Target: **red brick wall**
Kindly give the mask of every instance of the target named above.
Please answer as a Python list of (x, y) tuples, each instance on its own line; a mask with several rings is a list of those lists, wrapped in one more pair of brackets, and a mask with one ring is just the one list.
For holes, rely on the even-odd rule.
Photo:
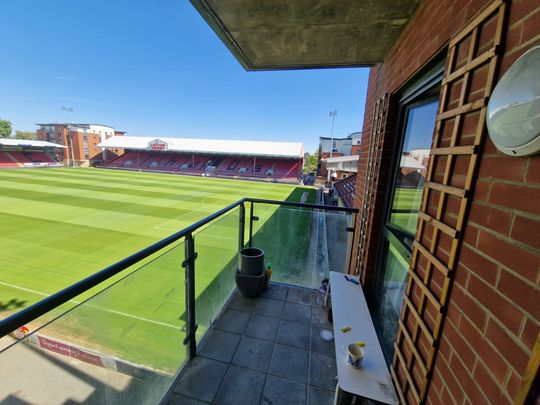
[(99, 134), (90, 133), (89, 132), (88, 137), (89, 161), (90, 160), (102, 160), (102, 149), (97, 147), (96, 145), (97, 145), (101, 142), (101, 138)]
[(359, 155), (361, 151), (361, 146), (359, 145), (352, 145), (351, 150), (351, 155)]
[[(474, 196), (466, 228), (440, 347), (428, 395), (428, 403), (455, 403), (488, 404), (510, 403), (517, 392), (535, 340), (540, 329), (540, 156), (521, 158), (510, 157), (500, 154), (487, 137), (482, 157)], [(448, 43), (450, 37), (464, 27), (490, 1), (484, 0), (424, 1), (384, 63), (372, 68), (369, 82), (355, 206), (361, 208), (364, 178), (374, 102), (385, 93), (394, 93)], [(540, 41), (540, 2), (531, 0), (517, 0), (510, 3), (505, 47), (500, 70), (502, 75), (521, 54)], [(369, 244), (369, 258), (361, 265), (363, 282), (368, 287), (374, 270), (377, 244)], [(381, 201), (388, 183), (383, 174), (375, 197)], [(379, 222), (374, 222), (370, 235), (373, 241), (378, 239)], [(388, 117), (388, 137), (394, 136), (390, 128), (396, 123), (394, 117)]]

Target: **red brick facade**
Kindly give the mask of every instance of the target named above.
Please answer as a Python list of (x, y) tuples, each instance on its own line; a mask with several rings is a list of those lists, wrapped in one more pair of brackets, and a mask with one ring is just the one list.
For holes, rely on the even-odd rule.
[[(511, 403), (519, 391), (540, 327), (540, 156), (520, 158), (506, 156), (497, 151), (487, 136), (481, 156), (474, 194), (466, 224), (452, 290), (426, 402), (431, 404), (450, 403), (493, 404)], [(367, 233), (367, 255), (357, 266), (368, 293), (377, 267), (377, 252), (385, 195), (389, 185), (388, 177), (397, 122), (394, 94), (435, 55), (445, 48), (453, 35), (460, 31), (484, 8), (493, 2), (485, 0), (423, 1), (410, 23), (383, 63), (371, 68), (358, 173), (355, 206), (362, 211), (364, 182), (375, 102), (386, 93), (390, 95), (389, 113), (386, 121), (380, 170), (374, 196), (371, 228)], [(505, 39), (498, 77), (502, 75), (521, 54), (540, 42), (540, 2), (531, 0), (517, 0), (508, 3)], [(486, 29), (479, 39), (479, 49), (490, 41), (490, 30)], [(454, 186), (463, 181), (459, 174), (459, 160), (456, 160)], [(473, 76), (468, 96), (474, 100), (477, 82)], [(460, 131), (465, 137), (468, 131), (466, 118)], [(446, 208), (450, 217), (454, 208), (450, 199)], [(358, 246), (361, 233), (359, 228), (354, 246)], [(353, 250), (353, 260), (359, 253)]]
[(102, 159), (101, 149), (96, 146), (101, 142), (101, 138), (99, 134), (88, 132), (87, 134), (88, 150), (88, 157), (86, 157), (84, 146), (84, 133), (81, 131), (68, 131), (67, 125), (58, 124), (60, 125), (53, 125), (54, 133), (53, 138), (50, 139), (45, 129), (37, 129), (37, 139), (40, 140), (48, 141), (66, 146), (66, 149), (57, 149), (58, 156), (65, 164), (72, 159), (79, 163), (87, 161), (100, 160)]

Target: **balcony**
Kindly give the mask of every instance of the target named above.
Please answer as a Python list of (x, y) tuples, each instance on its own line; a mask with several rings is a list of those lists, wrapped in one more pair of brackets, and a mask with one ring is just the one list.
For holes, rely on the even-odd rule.
[(243, 403), (282, 404), (331, 404), (333, 400), (336, 372), (334, 344), (323, 339), (319, 333), (324, 329), (333, 329), (322, 306), (323, 298), (320, 292), (283, 284), (272, 284), (262, 297), (253, 299), (247, 298), (235, 291), (227, 305), (203, 341), (197, 357), (190, 363), (176, 383), (166, 402), (174, 404), (197, 403), (234, 404)]
[[(354, 209), (252, 199), (243, 199), (187, 228), (0, 322), (0, 402), (9, 404), (122, 403), (280, 403), (284, 395), (304, 403), (331, 403), (335, 381), (335, 365), (333, 343), (321, 339), (320, 329), (330, 328), (318, 288), (329, 270), (345, 271), (348, 265), (347, 259), (348, 243), (356, 213)], [(239, 247), (256, 246), (265, 250), (265, 261), (273, 264), (272, 283), (259, 299), (245, 298), (236, 291), (234, 279)]]

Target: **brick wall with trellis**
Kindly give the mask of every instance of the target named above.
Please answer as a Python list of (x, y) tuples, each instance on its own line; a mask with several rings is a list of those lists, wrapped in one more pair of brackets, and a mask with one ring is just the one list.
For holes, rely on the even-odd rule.
[[(353, 250), (354, 268), (359, 273), (368, 292), (377, 267), (377, 242), (382, 219), (376, 215), (387, 189), (390, 152), (397, 122), (391, 101), (393, 95), (436, 54), (454, 46), (455, 59), (451, 72), (447, 66), (446, 77), (459, 70), (448, 84), (444, 112), (475, 103), (475, 109), (461, 111), (460, 118), (439, 115), (439, 133), (438, 156), (431, 158), (433, 168), (432, 181), (437, 184), (426, 194), (424, 217), (417, 230), (417, 260), (412, 260), (409, 279), (422, 279), (429, 272), (426, 288), (411, 285), (404, 311), (402, 330), (397, 342), (401, 348), (392, 368), (405, 403), (523, 403), (533, 384), (538, 367), (538, 338), (540, 324), (540, 156), (519, 158), (506, 156), (497, 151), (483, 128), (479, 130), (491, 74), (496, 81), (522, 53), (540, 42), (540, 2), (531, 0), (501, 1), (471, 0), (445, 1), (424, 1), (384, 62), (371, 69), (358, 173), (355, 207), (372, 206), (366, 221), (359, 221)], [(370, 144), (377, 132), (373, 125), (378, 101), (388, 97), (389, 107), (384, 123), (377, 122), (384, 137), (380, 168), (374, 179), (369, 174), (370, 153), (374, 153)], [(420, 309), (420, 302), (431, 302), (430, 293), (440, 305), (440, 311), (423, 304), (423, 309), (412, 315), (411, 308)], [(504, 16), (500, 45), (496, 43), (500, 7)], [(374, 180), (370, 194), (363, 185)], [(496, 70), (492, 71), (490, 60), (496, 60)], [(447, 149), (471, 146), (470, 153), (464, 149)], [(471, 158), (476, 160), (471, 170)]]

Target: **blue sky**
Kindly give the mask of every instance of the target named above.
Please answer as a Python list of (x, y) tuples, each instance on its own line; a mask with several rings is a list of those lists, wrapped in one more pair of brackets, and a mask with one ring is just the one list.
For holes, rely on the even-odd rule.
[(46, 0), (4, 1), (0, 29), (2, 61), (0, 65), (0, 118), (12, 120), (14, 130), (36, 130), (35, 122), (67, 121), (66, 115), (60, 108), (65, 105), (73, 107), (71, 121), (109, 124), (132, 135), (303, 141), (307, 151), (315, 151), (319, 136), (329, 136), (331, 126), (329, 110), (338, 110), (334, 136), (345, 136), (350, 132), (362, 129), (368, 69), (333, 69), (265, 72), (246, 72), (197, 13), (187, 0)]

